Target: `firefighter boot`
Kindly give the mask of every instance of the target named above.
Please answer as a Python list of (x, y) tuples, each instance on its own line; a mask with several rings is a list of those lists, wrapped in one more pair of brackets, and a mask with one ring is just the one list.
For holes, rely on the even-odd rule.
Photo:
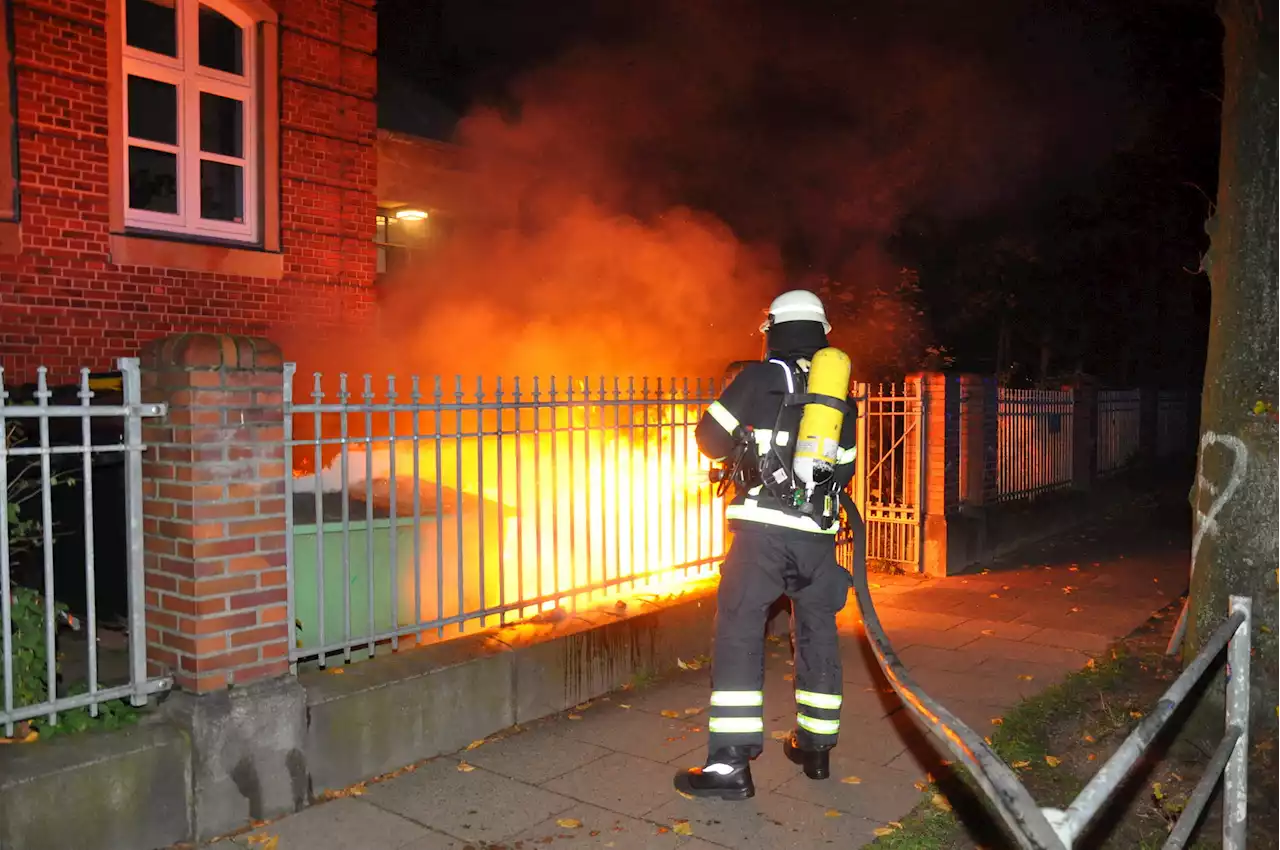
[(724, 800), (744, 800), (754, 796), (755, 790), (750, 771), (750, 757), (742, 747), (726, 747), (712, 754), (704, 767), (695, 767), (680, 771), (674, 778), (674, 786), (679, 793), (690, 797), (713, 798)]
[(830, 747), (814, 748), (803, 748), (797, 739), (797, 734), (793, 731), (783, 742), (784, 753), (791, 762), (801, 766), (805, 775), (812, 780), (824, 780), (830, 777), (829, 762)]

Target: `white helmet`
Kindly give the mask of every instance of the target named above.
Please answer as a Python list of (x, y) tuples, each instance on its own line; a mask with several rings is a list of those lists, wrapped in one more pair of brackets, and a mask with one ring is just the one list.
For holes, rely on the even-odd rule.
[(814, 321), (821, 322), (826, 333), (830, 333), (831, 327), (827, 320), (824, 308), (820, 299), (814, 293), (804, 290), (793, 290), (779, 295), (770, 305), (768, 319), (759, 327), (762, 333), (766, 332), (774, 325), (794, 321)]

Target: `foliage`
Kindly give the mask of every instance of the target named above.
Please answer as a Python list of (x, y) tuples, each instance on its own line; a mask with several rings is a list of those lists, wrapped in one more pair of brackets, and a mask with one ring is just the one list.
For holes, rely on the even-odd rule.
[[(14, 702), (16, 706), (32, 705), (47, 698), (50, 690), (48, 646), (46, 640), (46, 606), (40, 594), (27, 588), (15, 588), (11, 595), (11, 644), (13, 648)], [(37, 729), (44, 738), (58, 733), (79, 732), (99, 723), (105, 728), (115, 728), (136, 718), (138, 712), (122, 699), (100, 704), (97, 718), (93, 717), (88, 708), (77, 708), (59, 712), (57, 724), (51, 724), (43, 717), (31, 720), (24, 725)], [(52, 615), (55, 625), (68, 614), (66, 605), (55, 603)], [(62, 695), (75, 696), (87, 692), (87, 686), (80, 684)], [(59, 659), (54, 658), (54, 673), (56, 677), (60, 669)], [(26, 736), (27, 728), (18, 729), (18, 739)]]

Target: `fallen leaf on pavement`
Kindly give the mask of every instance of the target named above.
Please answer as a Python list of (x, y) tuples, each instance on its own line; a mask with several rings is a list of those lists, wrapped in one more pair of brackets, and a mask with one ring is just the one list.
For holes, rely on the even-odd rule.
[(686, 820), (678, 820), (673, 822), (672, 831), (679, 835), (688, 836), (694, 835), (690, 823)]
[(566, 718), (573, 721), (581, 720), (583, 716), (574, 713), (569, 713)]
[(844, 784), (854, 785), (861, 784), (862, 780), (856, 776), (847, 776), (841, 779), (841, 781)]
[(996, 593), (992, 593), (991, 595), (990, 593), (990, 598), (996, 599), (1000, 598), (1000, 595)]
[(568, 818), (557, 819), (556, 823), (559, 827), (567, 829), (577, 829), (582, 827), (582, 823), (580, 820)]
[(873, 834), (879, 837), (883, 837), (892, 835), (894, 831), (892, 828), (884, 827), (878, 827), (873, 830)]
[(783, 681), (794, 681), (794, 674), (788, 673), (783, 675)]
[(684, 710), (684, 714), (687, 716), (693, 716), (698, 714), (702, 712), (704, 708), (698, 707), (689, 707)]
[(1085, 742), (1092, 743), (1096, 742), (1094, 736), (1086, 734), (1082, 739)]
[(332, 675), (341, 675), (345, 673), (345, 668), (329, 668), (325, 671)]
[(896, 821), (890, 821), (888, 824), (896, 829), (902, 829), (904, 825), (900, 822)]
[(475, 767), (464, 761), (460, 761), (457, 767), (458, 772), (471, 772), (475, 770)]
[(991, 725), (999, 726), (1003, 724), (1003, 717), (995, 717), (990, 719)]
[(1144, 716), (1143, 712), (1139, 711), (1130, 711), (1129, 713), (1132, 719), (1139, 719)]
[(879, 589), (883, 586), (882, 585), (878, 583), (871, 583), (870, 588), (875, 589)]
[(629, 704), (619, 704), (621, 708), (626, 709), (630, 709), (632, 706)]
[(941, 811), (946, 812), (952, 811), (952, 806), (945, 796), (941, 794), (934, 794), (931, 799), (931, 802), (933, 806)]
[(1096, 754), (1090, 753), (1087, 757), (1088, 762), (1089, 761), (1095, 761), (1097, 757)]
[(1030, 767), (1030, 762), (1025, 760), (1015, 762), (1010, 766), (1016, 769), (1024, 769)]
[(824, 812), (825, 817), (832, 818), (837, 818), (842, 816), (841, 812), (835, 809), (829, 809)]
[(663, 710), (659, 713), (664, 717), (669, 718), (678, 718), (681, 716), (680, 713), (673, 710)]
[(1078, 613), (1082, 610), (1081, 609), (1080, 607), (1074, 607), (1070, 609), (1069, 613)]
[(1061, 763), (1061, 759), (1057, 757), (1050, 755), (1046, 755), (1044, 758), (1045, 762), (1051, 767), (1058, 767)]
[(921, 780), (916, 780), (913, 784), (916, 789), (922, 793), (928, 790), (929, 784)]
[(1033, 680), (1033, 676), (1029, 674), (1018, 674), (1018, 679), (1022, 681), (1029, 681)]
[(1079, 570), (1079, 566), (1071, 566), (1070, 568), (1069, 566), (1069, 571), (1075, 572)]
[(985, 636), (994, 636), (994, 630), (990, 629), (981, 629), (981, 634)]
[(483, 739), (479, 739), (481, 740), (476, 740), (470, 743), (466, 748), (468, 751), (476, 749), (487, 742)]

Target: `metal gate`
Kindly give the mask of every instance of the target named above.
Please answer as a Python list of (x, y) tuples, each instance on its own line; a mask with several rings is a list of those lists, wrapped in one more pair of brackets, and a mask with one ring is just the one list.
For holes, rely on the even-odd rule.
[[(858, 384), (854, 394), (859, 400), (857, 467), (851, 490), (855, 502), (866, 521), (867, 561), (916, 573), (921, 569), (922, 538), (923, 434), (923, 403), (920, 380), (916, 379), (894, 384)], [(847, 532), (841, 531), (840, 561), (845, 562), (852, 554)]]

